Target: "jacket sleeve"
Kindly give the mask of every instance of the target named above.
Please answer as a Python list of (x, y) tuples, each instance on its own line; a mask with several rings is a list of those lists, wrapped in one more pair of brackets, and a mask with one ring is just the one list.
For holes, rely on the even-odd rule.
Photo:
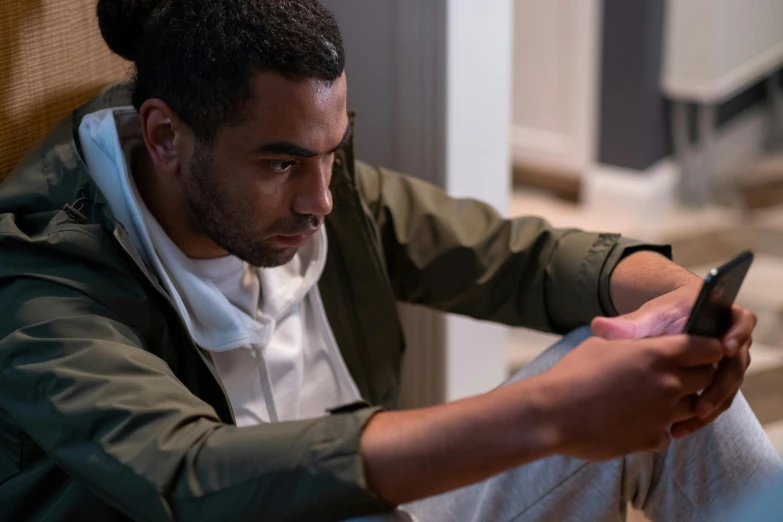
[(251, 521), (336, 520), (390, 509), (367, 489), (359, 449), (360, 432), (377, 409), (373, 408), (311, 420), (239, 428), (221, 423), (213, 408), (188, 391), (163, 360), (145, 350), (141, 334), (116, 318), (110, 310), (72, 288), (36, 279), (16, 279), (0, 291), (0, 407), (69, 475), (91, 488), (97, 495), (133, 519), (149, 521)]
[(650, 249), (671, 257), (669, 246), (648, 245), (612, 234), (587, 232), (571, 229), (555, 229), (538, 216), (504, 220), (491, 206), (472, 199), (454, 199), (435, 186), (408, 176), (356, 162), (356, 184), (374, 219), (390, 278), (398, 299), (480, 319), (562, 333), (588, 323), (596, 316), (616, 314), (609, 295), (609, 279), (614, 266), (625, 256), (637, 250)]

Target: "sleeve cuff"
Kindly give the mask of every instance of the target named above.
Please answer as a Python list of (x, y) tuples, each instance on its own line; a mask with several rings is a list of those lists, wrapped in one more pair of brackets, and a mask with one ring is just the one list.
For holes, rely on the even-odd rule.
[(624, 238), (619, 238), (611, 250), (606, 258), (600, 273), (598, 284), (598, 297), (601, 310), (603, 316), (613, 317), (619, 315), (614, 305), (611, 297), (610, 288), (611, 275), (620, 261), (633, 254), (642, 251), (650, 251), (658, 253), (672, 260), (672, 249), (670, 245), (663, 245), (644, 243), (636, 240)]
[(600, 316), (616, 316), (617, 312), (612, 302), (610, 292), (610, 281), (613, 270), (622, 259), (636, 252), (644, 250), (657, 252), (671, 259), (671, 247), (667, 245), (657, 245), (624, 238), (617, 234), (594, 233), (575, 231), (569, 231), (562, 236), (547, 266), (545, 293), (546, 297), (547, 315), (553, 331), (559, 333), (565, 333), (591, 322), (593, 318)]
[(567, 231), (559, 240), (555, 250), (547, 265), (545, 289), (547, 312), (552, 330), (557, 333), (565, 333), (590, 322), (592, 318), (603, 314), (599, 298), (598, 283), (607, 258), (620, 239), (619, 234), (602, 234), (577, 231)]

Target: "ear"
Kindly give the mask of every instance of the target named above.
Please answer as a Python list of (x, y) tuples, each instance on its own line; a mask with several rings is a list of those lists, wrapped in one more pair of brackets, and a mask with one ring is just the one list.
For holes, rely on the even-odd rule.
[(159, 99), (148, 99), (142, 105), (139, 111), (143, 138), (150, 157), (157, 171), (174, 175), (179, 175), (182, 159), (181, 155), (184, 151), (180, 150), (187, 133), (187, 128), (165, 102)]

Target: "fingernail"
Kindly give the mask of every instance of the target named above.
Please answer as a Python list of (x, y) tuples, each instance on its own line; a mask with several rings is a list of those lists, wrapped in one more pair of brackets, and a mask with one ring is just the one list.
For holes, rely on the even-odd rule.
[(735, 355), (738, 349), (738, 341), (735, 339), (731, 339), (726, 342), (726, 348), (728, 355), (732, 356)]
[(714, 407), (712, 403), (708, 402), (701, 402), (697, 407), (696, 413), (698, 417), (703, 418), (708, 416), (712, 411)]

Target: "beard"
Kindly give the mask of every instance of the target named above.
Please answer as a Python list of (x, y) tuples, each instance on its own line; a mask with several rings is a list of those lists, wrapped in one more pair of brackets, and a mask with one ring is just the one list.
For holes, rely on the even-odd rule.
[(297, 235), (311, 232), (322, 224), (322, 218), (314, 215), (296, 215), (276, 221), (260, 230), (253, 228), (258, 215), (251, 211), (247, 201), (232, 202), (230, 192), (222, 189), (219, 182), (227, 178), (216, 171), (213, 161), (211, 147), (207, 144), (197, 143), (189, 165), (190, 175), (185, 186), (185, 195), (192, 226), (208, 237), (221, 248), (231, 254), (254, 266), (265, 268), (277, 267), (289, 263), (296, 253), (296, 248), (276, 248), (269, 244), (268, 238), (278, 235)]

